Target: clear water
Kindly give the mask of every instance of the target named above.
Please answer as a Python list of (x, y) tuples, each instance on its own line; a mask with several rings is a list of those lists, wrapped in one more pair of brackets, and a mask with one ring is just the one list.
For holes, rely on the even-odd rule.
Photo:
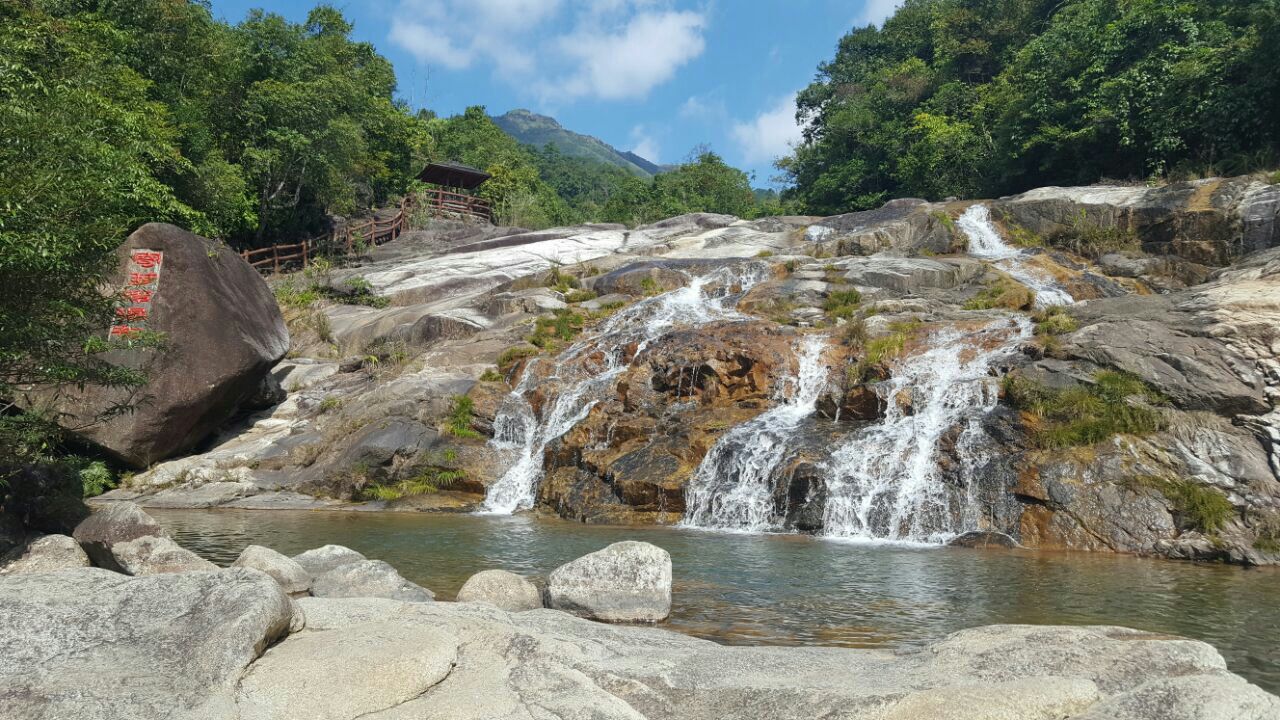
[(770, 531), (779, 527), (782, 520), (776, 516), (772, 495), (778, 470), (786, 460), (801, 422), (815, 412), (817, 399), (826, 387), (830, 369), (821, 361), (826, 339), (822, 336), (810, 335), (801, 340), (796, 354), (797, 369), (794, 375), (786, 379), (779, 393), (779, 403), (760, 415), (731, 429), (718, 439), (700, 463), (686, 490), (686, 525), (694, 527), (733, 529), (750, 532)]
[[(977, 511), (970, 492), (976, 481), (969, 469), (980, 466), (971, 455), (982, 451), (980, 418), (998, 403), (999, 379), (991, 374), (993, 364), (1015, 353), (1020, 344), (1031, 336), (1030, 322), (1022, 316), (997, 320), (975, 329), (947, 328), (934, 332), (923, 350), (895, 364), (891, 378), (882, 385), (887, 407), (883, 418), (854, 434), (831, 454), (823, 534), (841, 537), (939, 543), (963, 531), (977, 529)], [(941, 467), (939, 446), (946, 432), (963, 426), (956, 450), (961, 457), (959, 484), (945, 481)]]
[[(515, 459), (504, 475), (488, 488), (483, 513), (505, 515), (532, 507), (542, 475), (545, 447), (578, 424), (628, 367), (631, 360), (654, 341), (676, 329), (704, 325), (710, 322), (746, 318), (733, 308), (745, 290), (768, 277), (768, 264), (752, 262), (720, 269), (691, 280), (687, 286), (635, 303), (612, 316), (597, 332), (573, 344), (555, 359), (551, 375), (543, 376), (538, 362), (528, 363), (516, 388), (503, 402), (495, 419), (494, 449), (516, 452)], [(536, 415), (526, 396), (535, 388), (554, 394), (541, 418)]]
[(1280, 691), (1280, 571), (1172, 562), (1099, 554), (929, 548), (860, 543), (793, 535), (744, 535), (675, 528), (591, 526), (529, 515), (497, 516), (424, 514), (148, 509), (181, 544), (221, 564), (229, 564), (247, 544), (262, 544), (290, 554), (328, 543), (343, 544), (392, 564), (410, 579), (434, 590), (441, 599), (451, 599), (468, 576), (483, 569), (502, 568), (531, 576), (544, 576), (560, 564), (616, 541), (632, 539), (652, 542), (671, 552), (674, 568), (673, 616), (665, 627), (730, 644), (811, 645), (887, 648), (915, 646), (962, 628), (995, 623), (1110, 624), (1181, 635), (1210, 642), (1224, 654), (1231, 669), (1272, 692)]
[(991, 220), (989, 209), (984, 205), (976, 204), (969, 207), (956, 223), (969, 239), (968, 253), (974, 257), (987, 260), (1035, 292), (1037, 307), (1067, 305), (1074, 304), (1075, 300), (1056, 280), (1038, 268), (1031, 266), (1027, 261), (1027, 254), (1006, 244)]

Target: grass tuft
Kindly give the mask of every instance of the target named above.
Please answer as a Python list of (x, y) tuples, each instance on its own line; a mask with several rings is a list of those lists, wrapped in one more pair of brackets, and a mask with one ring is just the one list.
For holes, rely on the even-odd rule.
[(984, 310), (995, 309), (1018, 310), (1029, 310), (1034, 306), (1035, 298), (1035, 293), (1025, 286), (1011, 278), (1001, 277), (980, 291), (963, 306), (965, 310)]
[(463, 438), (478, 438), (482, 436), (471, 427), (473, 419), (474, 403), (471, 397), (463, 395), (455, 395), (452, 399), (449, 413), (446, 419), (445, 426), (445, 431), (456, 437)]
[[(1005, 394), (1011, 405), (1021, 411), (1033, 444), (1043, 448), (1062, 448), (1092, 445), (1118, 434), (1145, 435), (1162, 429), (1166, 423), (1159, 410), (1144, 403), (1161, 403), (1164, 399), (1141, 380), (1126, 373), (1105, 370), (1095, 373), (1093, 385), (1060, 389), (1050, 388), (1027, 379), (1008, 375), (1004, 381)], [(1135, 398), (1145, 402), (1133, 402)]]

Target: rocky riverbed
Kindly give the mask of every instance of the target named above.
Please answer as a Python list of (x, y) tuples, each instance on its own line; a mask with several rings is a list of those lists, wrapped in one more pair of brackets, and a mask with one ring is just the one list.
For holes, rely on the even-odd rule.
[(733, 648), (656, 629), (594, 622), (652, 622), (669, 610), (672, 567), (666, 553), (646, 543), (619, 543), (573, 561), (535, 582), (494, 568), (468, 580), (457, 602), (435, 602), (429, 589), (405, 581), (392, 567), (339, 546), (324, 546), (292, 557), (251, 545), (230, 568), (218, 569), (173, 543), (155, 521), (131, 504), (121, 503), (95, 514), (68, 536), (45, 536), (10, 554), (0, 565), (0, 692), (7, 718), (334, 718), (484, 718), (930, 718), (1259, 719), (1277, 716), (1280, 700), (1227, 671), (1220, 655), (1208, 644), (1117, 627), (998, 625), (960, 631), (917, 650), (897, 653), (823, 648)]

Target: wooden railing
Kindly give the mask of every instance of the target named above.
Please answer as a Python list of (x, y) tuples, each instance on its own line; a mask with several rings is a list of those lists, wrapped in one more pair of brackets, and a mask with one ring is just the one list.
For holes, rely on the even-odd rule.
[(384, 220), (373, 218), (358, 224), (348, 224), (330, 233), (291, 244), (278, 244), (264, 248), (242, 251), (241, 255), (250, 265), (261, 272), (277, 273), (293, 267), (307, 268), (311, 261), (321, 255), (335, 255), (349, 257), (371, 247), (396, 239), (404, 232), (410, 214), (415, 207), (421, 207), (434, 216), (461, 215), (492, 222), (493, 218), (489, 203), (483, 199), (438, 188), (432, 188), (420, 193), (416, 204), (407, 196), (401, 203), (395, 216)]

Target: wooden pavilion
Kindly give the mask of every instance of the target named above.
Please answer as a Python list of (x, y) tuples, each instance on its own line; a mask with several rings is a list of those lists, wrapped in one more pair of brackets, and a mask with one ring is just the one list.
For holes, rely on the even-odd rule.
[(422, 193), (420, 207), (426, 208), (434, 215), (441, 216), (458, 215), (480, 219), (493, 223), (492, 209), (488, 201), (475, 195), (474, 191), (492, 177), (489, 173), (460, 163), (450, 162), (434, 162), (429, 164), (417, 175), (417, 179), (432, 186)]

